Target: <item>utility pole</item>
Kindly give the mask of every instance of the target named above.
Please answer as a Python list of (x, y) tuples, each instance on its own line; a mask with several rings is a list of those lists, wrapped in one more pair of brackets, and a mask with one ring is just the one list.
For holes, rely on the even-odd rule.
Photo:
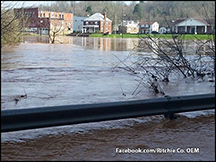
[[(115, 39), (116, 37), (116, 31), (118, 26), (117, 23), (117, 17), (115, 13)], [(116, 26), (117, 26), (117, 27), (116, 28)]]
[(73, 13), (75, 16), (75, 3), (77, 2), (73, 1)]
[(123, 13), (124, 1), (122, 4), (122, 23), (121, 27), (122, 31), (121, 29), (122, 33), (122, 39), (123, 37), (123, 27), (124, 29), (123, 24), (123, 15), (124, 17)]

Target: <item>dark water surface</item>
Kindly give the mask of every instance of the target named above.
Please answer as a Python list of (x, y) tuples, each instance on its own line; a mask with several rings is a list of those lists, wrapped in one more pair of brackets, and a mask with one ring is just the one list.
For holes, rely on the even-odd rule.
[[(126, 39), (67, 37), (62, 39), (63, 44), (48, 44), (46, 38), (31, 37), (27, 37), (22, 44), (14, 48), (3, 48), (1, 51), (1, 109), (22, 109), (36, 107), (92, 103), (123, 101), (161, 97), (150, 93), (145, 89), (141, 90), (137, 95), (132, 94), (136, 88), (138, 83), (136, 79), (121, 68), (116, 68), (121, 65), (118, 60), (123, 60), (131, 54), (135, 48), (138, 39)], [(137, 161), (150, 160), (155, 160), (170, 161), (181, 160), (186, 161), (190, 160), (215, 161), (215, 111), (213, 110), (181, 113), (179, 118), (173, 121), (165, 120), (162, 115), (102, 122), (81, 124), (13, 132), (1, 133), (1, 158), (5, 161), (23, 161), (32, 160), (36, 161), (40, 160), (46, 161), (53, 160), (64, 161), (87, 160), (98, 160), (102, 161), (111, 160)], [(215, 93), (215, 88), (212, 82), (208, 82), (194, 81), (190, 79), (179, 78), (178, 81), (170, 82), (169, 85), (164, 87), (166, 94), (172, 96), (198, 94)], [(139, 150), (152, 151), (158, 151), (149, 153), (121, 153), (117, 151), (125, 149), (135, 151)], [(27, 98), (19, 98), (23, 94), (27, 94)], [(142, 54), (149, 54), (147, 51)]]

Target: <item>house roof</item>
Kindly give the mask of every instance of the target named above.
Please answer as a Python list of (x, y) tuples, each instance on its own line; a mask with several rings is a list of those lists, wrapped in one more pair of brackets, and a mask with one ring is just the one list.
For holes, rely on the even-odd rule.
[(143, 25), (151, 25), (156, 22), (141, 22), (138, 24)]
[[(123, 20), (123, 26), (130, 27), (138, 27), (139, 24), (140, 23), (133, 20)], [(121, 24), (122, 26), (122, 21)]]
[(215, 19), (209, 19), (195, 18), (186, 18), (188, 19), (185, 18), (183, 19), (179, 19), (173, 22), (172, 25), (174, 26), (180, 23), (189, 19), (194, 19), (203, 23), (207, 25), (211, 25), (209, 24), (214, 25), (215, 25)]
[(215, 25), (215, 19), (205, 19), (197, 18), (193, 18), (204, 23), (208, 25), (209, 25), (212, 24), (210, 25)]
[[(83, 20), (86, 21), (99, 21), (104, 20), (104, 15), (103, 15), (100, 13), (96, 13), (94, 14), (89, 17)], [(113, 22), (108, 18), (106, 18), (106, 22), (107, 21)]]
[(174, 26), (180, 23), (181, 22), (185, 21), (187, 19), (183, 18), (185, 19), (178, 19), (172, 22), (173, 27)]

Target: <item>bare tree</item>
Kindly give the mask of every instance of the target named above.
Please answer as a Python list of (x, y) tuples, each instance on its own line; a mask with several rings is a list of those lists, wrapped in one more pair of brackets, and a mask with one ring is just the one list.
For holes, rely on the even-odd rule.
[[(1, 47), (5, 44), (11, 45), (15, 45), (21, 41), (21, 36), (23, 27), (18, 19), (22, 17), (22, 14), (14, 14), (13, 8), (17, 6), (18, 2), (11, 1), (9, 2), (1, 1)], [(25, 23), (25, 21), (22, 22)]]
[[(155, 94), (160, 94), (165, 95), (163, 88), (165, 86), (172, 80), (177, 79), (181, 76), (184, 78), (193, 78), (193, 80), (198, 80), (209, 81), (214, 82), (215, 72), (215, 47), (212, 42), (214, 42), (215, 38), (212, 34), (209, 40), (199, 40), (196, 36), (189, 46), (189, 41), (183, 39), (185, 35), (181, 34), (173, 34), (171, 39), (166, 39), (162, 37), (158, 38), (154, 38), (150, 36), (140, 38), (134, 53), (130, 54), (126, 60), (120, 60), (124, 67), (121, 67), (137, 78), (138, 78), (138, 83), (137, 87), (132, 94), (139, 93), (137, 91), (141, 85), (142, 86)], [(128, 60), (132, 63), (129, 65), (125, 63), (129, 61)], [(147, 48), (149, 54), (146, 54)], [(189, 47), (190, 50), (188, 50), (188, 45)], [(143, 51), (145, 54), (142, 54)]]
[(56, 43), (54, 42), (59, 41), (61, 44), (62, 42), (57, 39), (56, 39), (58, 35), (63, 35), (64, 33), (64, 21), (54, 20), (50, 20), (50, 28), (49, 35), (49, 39), (51, 43)]

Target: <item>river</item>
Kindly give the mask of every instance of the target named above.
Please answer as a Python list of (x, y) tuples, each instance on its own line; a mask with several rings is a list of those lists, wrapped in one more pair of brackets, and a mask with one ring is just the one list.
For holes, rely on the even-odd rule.
[[(136, 45), (139, 39), (74, 37), (64, 37), (63, 43), (53, 44), (48, 44), (46, 37), (29, 37), (24, 38), (23, 43), (13, 48), (6, 47), (1, 49), (1, 109), (21, 109), (37, 107), (79, 104), (124, 101), (153, 98), (162, 96), (151, 93), (143, 87), (140, 87), (139, 93), (133, 93), (137, 88), (139, 81), (121, 67), (122, 65), (119, 60), (125, 60), (136, 51)], [(149, 160), (173, 160), (204, 160), (215, 161), (215, 111), (213, 110), (195, 112), (181, 113), (179, 118), (173, 121), (166, 120), (160, 115), (145, 117), (73, 125), (30, 130), (4, 133), (1, 133), (1, 157), (3, 161), (32, 160), (41, 160), (46, 161), (53, 160), (64, 161), (97, 160), (105, 161), (110, 160), (138, 161)], [(204, 82), (197, 80), (179, 78), (178, 81), (170, 82), (169, 85), (164, 87), (166, 94), (171, 96), (199, 94), (215, 93), (215, 88), (213, 82)], [(158, 153), (120, 153), (116, 150), (127, 150), (133, 150), (140, 149), (147, 150), (158, 150)], [(15, 99), (24, 94), (28, 95), (24, 98)], [(141, 54), (136, 54), (132, 59), (138, 58)], [(143, 51), (143, 54), (149, 54), (149, 51)], [(130, 64), (129, 59), (123, 63)], [(160, 149), (168, 153), (160, 152)]]

